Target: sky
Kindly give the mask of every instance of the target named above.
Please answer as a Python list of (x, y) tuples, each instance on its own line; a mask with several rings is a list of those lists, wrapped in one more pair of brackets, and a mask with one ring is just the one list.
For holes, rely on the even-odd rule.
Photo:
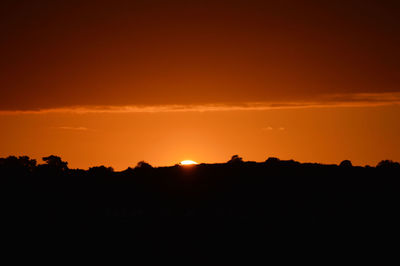
[(0, 147), (0, 157), (11, 155), (28, 155), (37, 159), (50, 154), (60, 155), (72, 167), (86, 168), (103, 164), (121, 170), (144, 160), (155, 166), (172, 165), (187, 158), (199, 162), (224, 162), (237, 153), (246, 160), (263, 161), (271, 156), (309, 162), (336, 163), (348, 158), (357, 165), (374, 164), (384, 159), (400, 160), (399, 122), (400, 104), (400, 1), (234, 1), (39, 1), (2, 1), (0, 8)]

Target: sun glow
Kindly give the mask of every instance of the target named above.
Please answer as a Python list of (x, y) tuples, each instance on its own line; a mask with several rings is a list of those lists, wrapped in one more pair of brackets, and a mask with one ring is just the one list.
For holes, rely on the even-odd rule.
[(190, 160), (183, 160), (185, 161), (181, 161), (180, 164), (183, 165), (194, 165), (199, 164), (197, 162)]

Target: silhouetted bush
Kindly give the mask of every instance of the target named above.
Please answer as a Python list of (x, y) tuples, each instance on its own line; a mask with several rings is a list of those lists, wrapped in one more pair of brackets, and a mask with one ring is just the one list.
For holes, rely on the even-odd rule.
[(47, 166), (48, 166), (55, 169), (63, 171), (67, 170), (69, 168), (67, 167), (68, 163), (63, 161), (62, 161), (60, 157), (52, 155), (51, 155), (47, 157), (43, 157), (42, 160), (46, 162)]
[(280, 163), (280, 159), (279, 159), (275, 157), (269, 157), (265, 162), (266, 164), (271, 165), (278, 165)]
[(233, 155), (229, 161), (226, 163), (231, 164), (238, 164), (243, 163), (243, 161), (242, 157), (239, 157), (239, 155)]
[(114, 172), (114, 169), (111, 167), (99, 166), (95, 166), (97, 167), (93, 167), (89, 168), (88, 172), (93, 175), (100, 175), (102, 176), (110, 174)]
[(149, 169), (153, 168), (150, 164), (144, 161), (140, 161), (135, 168), (142, 169)]
[(383, 160), (377, 164), (377, 168), (400, 168), (400, 164), (398, 162), (394, 162), (391, 160)]
[(343, 160), (340, 164), (339, 166), (342, 167), (352, 167), (352, 164), (350, 160)]
[(6, 158), (0, 158), (0, 167), (12, 169), (16, 170), (17, 169), (23, 169), (29, 171), (33, 171), (35, 168), (37, 163), (35, 159), (31, 159), (27, 156), (21, 156), (17, 158), (18, 157), (12, 156), (10, 156)]

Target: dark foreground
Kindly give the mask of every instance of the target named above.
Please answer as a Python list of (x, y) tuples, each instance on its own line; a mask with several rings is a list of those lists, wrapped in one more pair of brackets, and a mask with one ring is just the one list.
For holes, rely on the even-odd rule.
[(373, 231), (397, 228), (399, 224), (400, 182), (400, 168), (397, 163), (383, 162), (377, 167), (355, 167), (346, 164), (340, 165), (301, 164), (293, 161), (280, 161), (272, 158), (263, 163), (245, 162), (232, 162), (224, 164), (205, 164), (193, 166), (179, 166), (156, 168), (144, 164), (139, 167), (121, 172), (114, 172), (111, 168), (97, 167), (87, 170), (70, 170), (60, 161), (54, 160), (38, 166), (30, 160), (2, 159), (0, 166), (2, 205), (2, 220), (8, 225), (3, 227), (7, 233), (30, 232), (54, 235), (80, 232), (91, 232), (99, 238), (103, 236), (129, 236), (129, 241), (136, 239), (145, 239), (142, 244), (154, 245), (155, 240), (188, 239), (218, 243), (234, 243), (239, 239), (263, 240), (278, 234), (281, 240), (288, 234), (321, 235), (341, 233), (343, 229), (368, 232), (365, 236), (370, 237)]

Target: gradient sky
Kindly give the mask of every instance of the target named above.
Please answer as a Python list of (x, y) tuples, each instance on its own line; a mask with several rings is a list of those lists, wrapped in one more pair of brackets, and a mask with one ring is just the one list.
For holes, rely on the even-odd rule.
[(400, 160), (400, 105), (400, 1), (394, 1), (188, 1), (1, 1), (0, 13), (0, 156), (27, 154), (37, 159), (48, 154), (59, 155), (74, 167), (85, 168), (103, 163), (121, 170), (143, 159), (154, 165), (168, 165), (187, 159), (203, 162), (223, 162), (236, 153), (248, 160), (262, 161), (270, 156), (307, 161), (335, 163), (347, 158), (358, 164), (374, 164), (383, 159)]

